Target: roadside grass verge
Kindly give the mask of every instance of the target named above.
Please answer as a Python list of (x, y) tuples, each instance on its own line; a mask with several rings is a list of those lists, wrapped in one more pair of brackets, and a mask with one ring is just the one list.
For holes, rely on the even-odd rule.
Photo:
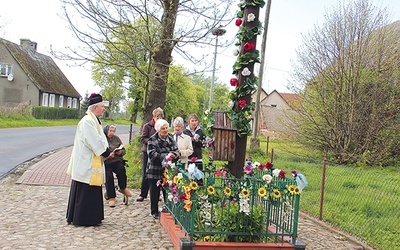
[[(54, 120), (42, 119), (38, 119), (31, 117), (29, 117), (16, 115), (11, 117), (0, 117), (0, 128), (9, 128), (32, 127), (37, 127), (60, 126), (66, 126), (77, 125), (80, 119), (68, 119)], [(110, 123), (122, 125), (128, 125), (132, 123), (128, 120), (120, 119), (101, 119), (103, 124), (107, 124)], [(133, 125), (138, 125), (137, 123)]]

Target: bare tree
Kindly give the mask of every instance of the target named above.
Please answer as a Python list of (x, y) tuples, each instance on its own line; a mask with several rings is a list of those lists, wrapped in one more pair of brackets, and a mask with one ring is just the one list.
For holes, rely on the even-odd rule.
[(371, 5), (368, 0), (359, 0), (346, 5), (340, 5), (325, 15), (326, 22), (320, 27), (316, 27), (308, 34), (304, 36), (304, 43), (298, 51), (298, 63), (295, 68), (296, 81), (303, 84), (294, 86), (303, 97), (303, 105), (299, 119), (298, 130), (305, 141), (333, 156), (338, 163), (368, 162), (381, 163), (385, 161), (382, 156), (393, 159), (399, 156), (400, 151), (393, 141), (393, 132), (399, 131), (399, 60), (400, 38), (399, 33), (400, 23), (388, 25), (388, 17), (386, 9), (379, 9)]
[[(149, 95), (145, 105), (144, 121), (151, 119), (151, 111), (157, 107), (164, 107), (169, 66), (173, 60), (172, 54), (174, 50), (184, 58), (196, 63), (201, 62), (202, 57), (185, 51), (185, 45), (191, 44), (200, 50), (204, 46), (209, 45), (212, 41), (213, 37), (209, 35), (212, 29), (221, 26), (225, 26), (234, 18), (229, 15), (233, 0), (130, 0), (95, 0), (91, 1), (75, 0), (62, 0), (64, 4), (64, 16), (75, 36), (80, 42), (81, 46), (77, 48), (66, 47), (66, 51), (52, 53), (59, 59), (75, 60), (78, 64), (83, 65), (88, 62), (94, 62), (130, 68), (136, 67), (136, 54), (146, 49), (154, 62), (150, 72), (141, 72), (151, 81), (148, 94), (144, 93), (145, 97)], [(109, 49), (115, 51), (120, 49), (119, 42), (129, 46), (132, 34), (139, 30), (143, 33), (143, 29), (149, 29), (144, 25), (134, 25), (138, 23), (149, 22), (149, 20), (156, 20), (160, 27), (158, 40), (153, 43), (145, 42), (147, 37), (142, 37), (141, 46), (133, 45), (130, 50), (118, 51), (126, 56), (129, 60), (119, 61), (120, 58), (104, 57), (105, 50)]]

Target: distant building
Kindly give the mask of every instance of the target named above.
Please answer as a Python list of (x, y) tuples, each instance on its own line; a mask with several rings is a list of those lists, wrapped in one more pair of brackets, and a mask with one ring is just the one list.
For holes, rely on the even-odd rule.
[(300, 107), (302, 98), (299, 95), (290, 93), (278, 93), (275, 89), (265, 98), (260, 102), (260, 128), (265, 129), (269, 131), (285, 133), (290, 133), (293, 125), (293, 119), (295, 119), (299, 107)]
[(81, 96), (66, 77), (50, 56), (43, 55), (37, 52), (37, 43), (33, 42), (28, 39), (20, 39), (20, 45), (11, 42), (0, 38), (0, 106), (9, 107), (15, 107), (22, 103), (26, 103), (32, 106), (67, 107), (79, 109)]

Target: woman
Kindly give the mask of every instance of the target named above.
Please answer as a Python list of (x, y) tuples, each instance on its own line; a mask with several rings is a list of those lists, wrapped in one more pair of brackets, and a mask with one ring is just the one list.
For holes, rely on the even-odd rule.
[(191, 137), (193, 150), (194, 152), (189, 157), (190, 162), (194, 157), (196, 166), (201, 170), (203, 169), (202, 159), (202, 155), (203, 141), (204, 143), (206, 137), (205, 136), (199, 125), (199, 119), (197, 115), (195, 114), (190, 114), (188, 118), (188, 125), (184, 131), (182, 132), (185, 134)]
[(147, 148), (148, 141), (151, 136), (157, 132), (154, 128), (155, 122), (159, 119), (163, 118), (164, 114), (162, 109), (158, 107), (158, 108), (154, 109), (152, 113), (153, 116), (151, 121), (147, 123), (143, 126), (142, 133), (141, 138), (140, 136), (140, 141), (142, 145), (142, 177), (141, 188), (140, 194), (136, 200), (136, 201), (141, 202), (146, 198), (147, 198), (148, 192), (149, 190), (148, 181), (145, 176), (146, 176), (146, 169), (148, 161)]
[(124, 160), (123, 157), (126, 153), (125, 149), (120, 138), (115, 134), (116, 130), (116, 125), (106, 125), (103, 130), (107, 138), (109, 149), (115, 153), (114, 158), (110, 158), (105, 161), (106, 183), (105, 183), (107, 195), (109, 200), (109, 207), (115, 207), (116, 203), (116, 195), (114, 181), (114, 174), (115, 172), (118, 182), (119, 192), (123, 193), (125, 196), (130, 197), (132, 196), (128, 189), (126, 188), (127, 184), (127, 179)]
[(156, 133), (149, 138), (147, 147), (148, 161), (146, 176), (148, 180), (150, 192), (151, 214), (155, 219), (159, 219), (159, 214), (158, 205), (160, 194), (160, 186), (156, 183), (162, 179), (163, 169), (163, 165), (165, 162), (177, 160), (179, 157), (178, 148), (171, 134), (168, 133), (169, 124), (166, 120), (162, 119), (158, 119), (155, 124)]
[(177, 118), (173, 121), (174, 130), (173, 137), (178, 147), (178, 148), (180, 155), (180, 160), (183, 165), (187, 168), (188, 160), (188, 156), (190, 156), (193, 152), (193, 147), (191, 137), (183, 133), (184, 126), (184, 122), (183, 118), (179, 117), (175, 117)]

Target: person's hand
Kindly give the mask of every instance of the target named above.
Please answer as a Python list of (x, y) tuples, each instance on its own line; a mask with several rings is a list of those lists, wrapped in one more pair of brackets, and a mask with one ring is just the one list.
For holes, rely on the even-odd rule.
[(111, 152), (109, 156), (106, 158), (114, 158), (115, 154), (114, 152), (115, 151)]
[(114, 151), (116, 155), (120, 156), (122, 153), (122, 151), (120, 150), (116, 150)]
[(200, 137), (198, 134), (196, 134), (193, 136), (193, 140), (196, 142), (198, 142)]

